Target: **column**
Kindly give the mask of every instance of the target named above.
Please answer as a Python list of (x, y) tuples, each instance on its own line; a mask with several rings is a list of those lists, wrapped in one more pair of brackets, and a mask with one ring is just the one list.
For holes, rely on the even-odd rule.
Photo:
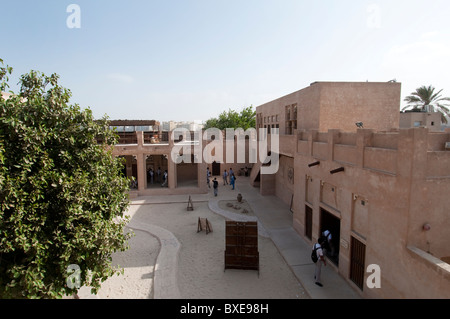
[(177, 165), (172, 159), (171, 153), (170, 153), (166, 156), (168, 156), (168, 185), (169, 189), (173, 189), (177, 188)]
[(138, 183), (138, 190), (142, 192), (145, 188), (147, 183), (146, 176), (146, 170), (145, 155), (141, 153), (136, 154), (137, 162), (137, 173), (138, 179), (137, 177)]

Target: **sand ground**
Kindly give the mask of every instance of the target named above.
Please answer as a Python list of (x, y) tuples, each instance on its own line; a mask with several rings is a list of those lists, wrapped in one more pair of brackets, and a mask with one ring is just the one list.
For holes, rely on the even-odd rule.
[[(123, 268), (125, 273), (111, 277), (105, 281), (95, 298), (122, 299), (155, 299), (155, 289), (160, 289), (155, 284), (155, 268), (161, 249), (161, 238), (138, 226), (143, 224), (156, 226), (169, 232), (178, 240), (179, 248), (175, 264), (168, 266), (174, 274), (177, 288), (173, 298), (190, 299), (265, 299), (306, 299), (308, 295), (269, 237), (258, 236), (258, 247), (260, 258), (260, 272), (253, 270), (224, 269), (225, 231), (225, 217), (210, 210), (207, 201), (195, 203), (194, 211), (187, 211), (185, 203), (140, 204), (133, 201), (128, 211), (131, 218), (129, 230), (133, 230), (135, 235), (129, 242), (130, 249), (113, 255), (113, 263)], [(198, 218), (208, 218), (212, 226), (213, 231), (207, 235), (205, 231), (197, 232)], [(84, 287), (79, 291), (80, 298), (89, 298), (88, 290)], [(227, 209), (226, 201), (221, 201), (220, 206)], [(157, 278), (163, 283), (166, 278)], [(253, 214), (250, 208), (246, 214)], [(233, 211), (237, 211), (229, 207)]]

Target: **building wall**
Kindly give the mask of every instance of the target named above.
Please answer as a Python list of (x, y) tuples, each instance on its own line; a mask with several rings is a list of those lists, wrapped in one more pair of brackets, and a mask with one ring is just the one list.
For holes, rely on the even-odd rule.
[(258, 128), (277, 127), (277, 124), (280, 132), (285, 132), (285, 119), (286, 115), (285, 114), (284, 101), (278, 101), (277, 103), (271, 104), (267, 104), (256, 109), (257, 115), (257, 128)]
[(399, 124), (400, 128), (426, 127), (430, 131), (437, 132), (441, 131), (441, 117), (440, 113), (434, 112), (435, 113), (419, 112), (401, 112), (400, 115), (400, 119)]
[(318, 129), (325, 132), (329, 129), (337, 128), (343, 131), (356, 131), (356, 122), (363, 122), (364, 126), (379, 131), (387, 131), (399, 128), (399, 110), (401, 91), (401, 83), (361, 82), (320, 82), (313, 85), (320, 85), (320, 123)]
[[(450, 141), (450, 132), (432, 132), (436, 127), (426, 128), (431, 126), (432, 117), (428, 115), (421, 128), (400, 130), (398, 126), (410, 128), (417, 120), (412, 114), (405, 125), (405, 118), (399, 119), (401, 83), (389, 83), (317, 82), (308, 87), (257, 107), (257, 125), (268, 124), (260, 120), (277, 113), (281, 119), (287, 119), (286, 109), (294, 104), (297, 109), (297, 130), (291, 135), (286, 134), (286, 121), (280, 121), (280, 170), (275, 174), (261, 176), (260, 189), (262, 194), (276, 195), (288, 204), (290, 191), (294, 195), (292, 204), (294, 229), (307, 240), (305, 214), (306, 207), (312, 210), (312, 241), (316, 241), (321, 231), (321, 209), (325, 209), (340, 221), (339, 262), (336, 270), (366, 298), (450, 298), (450, 265), (443, 262), (450, 260), (449, 210), (450, 202), (450, 152), (444, 145)], [(381, 267), (381, 289), (369, 289), (365, 284), (361, 290), (351, 279), (352, 250), (352, 237), (366, 246), (365, 265), (376, 264)], [(293, 164), (294, 176), (293, 186), (286, 178), (286, 167)], [(340, 166), (345, 170), (335, 174), (329, 173)], [(356, 122), (362, 122), (365, 129), (357, 129)], [(314, 161), (321, 164), (309, 167)], [(364, 273), (364, 282), (370, 274)]]
[[(220, 165), (221, 174), (225, 168), (228, 171), (231, 167), (237, 176), (244, 172), (245, 167), (251, 169), (253, 164), (250, 160), (249, 155), (251, 151), (249, 145), (251, 138), (256, 138), (256, 135), (247, 139), (243, 138), (240, 144), (236, 140), (228, 150), (224, 140), (213, 140), (202, 133), (193, 139), (201, 139), (199, 146), (188, 146), (185, 151), (190, 151), (192, 156), (200, 157), (201, 162), (197, 164), (176, 163), (171, 158), (173, 150), (180, 152), (185, 150), (183, 144), (188, 139), (187, 134), (180, 143), (173, 141), (170, 137), (168, 142), (156, 143), (145, 143), (143, 131), (133, 132), (135, 144), (119, 144), (114, 147), (113, 151), (113, 155), (118, 156), (125, 156), (127, 160), (126, 172), (128, 177), (135, 176), (138, 182), (138, 189), (133, 191), (133, 196), (159, 195), (166, 194), (183, 194), (206, 193), (208, 192), (206, 181), (206, 170), (208, 166), (212, 173), (212, 162), (215, 161)], [(147, 188), (147, 171), (152, 165), (155, 169), (160, 165), (162, 170), (168, 169), (168, 188)], [(177, 181), (197, 181), (196, 187), (180, 187)], [(234, 154), (229, 161), (227, 159), (227, 152), (231, 153), (231, 149)], [(161, 155), (165, 155), (167, 159), (163, 161), (163, 164), (159, 164)], [(153, 162), (147, 158), (153, 154)], [(243, 154), (242, 158), (238, 157), (239, 154)], [(223, 180), (219, 174), (219, 181)], [(218, 132), (224, 136), (224, 132)], [(241, 150), (239, 145), (243, 146)]]
[(286, 134), (286, 115), (285, 110), (287, 106), (297, 105), (297, 129), (309, 130), (314, 129), (324, 132), (337, 128), (343, 131), (355, 132), (357, 128), (355, 122), (363, 122), (363, 126), (380, 131), (390, 131), (399, 127), (399, 110), (401, 90), (401, 83), (364, 82), (315, 82), (308, 87), (259, 106), (255, 110), (262, 120), (274, 114), (279, 114), (280, 122), (280, 134)]
[[(112, 149), (112, 154), (116, 156), (125, 156), (128, 158), (133, 158), (133, 163), (136, 166), (138, 186), (138, 190), (133, 190), (131, 196), (161, 195), (168, 194), (184, 194), (207, 193), (207, 186), (203, 179), (204, 175), (199, 173), (206, 171), (206, 163), (203, 162), (191, 167), (196, 167), (197, 171), (197, 187), (179, 188), (177, 184), (178, 176), (178, 171), (181, 175), (180, 178), (194, 178), (191, 172), (188, 177), (183, 165), (178, 169), (177, 165), (171, 156), (171, 152), (176, 144), (170, 138), (168, 143), (150, 144), (144, 143), (144, 134), (142, 131), (134, 132), (136, 135), (137, 144), (118, 144)], [(163, 155), (167, 156), (166, 166), (160, 168), (168, 170), (168, 188), (161, 188), (147, 189), (147, 157), (151, 155), (158, 156)], [(127, 175), (131, 177), (130, 173), (129, 164), (127, 164)], [(195, 154), (192, 149), (192, 154)]]
[(237, 177), (244, 173), (245, 166), (250, 171), (254, 164), (252, 157), (257, 157), (257, 151), (256, 134), (246, 136), (243, 133), (231, 136), (232, 140), (228, 145), (227, 143), (225, 131), (220, 131), (221, 136), (221, 140), (210, 140), (207, 142), (210, 146), (204, 147), (204, 154), (211, 154), (211, 161), (207, 164), (213, 176), (212, 163), (213, 160), (220, 165), (219, 181), (222, 181), (222, 175), (225, 169), (228, 173), (231, 168), (236, 176)]
[(275, 195), (279, 198), (283, 200), (283, 202), (290, 206), (292, 198), (294, 192), (294, 161), (293, 157), (283, 156), (283, 154), (280, 158), (279, 167), (278, 171), (275, 175), (275, 182), (274, 180), (275, 188)]
[[(362, 128), (354, 134), (330, 129), (326, 134), (315, 131), (303, 131), (293, 138), (297, 140), (297, 148), (294, 160), (294, 179), (293, 226), (300, 235), (309, 240), (305, 235), (305, 205), (313, 209), (312, 241), (317, 240), (321, 229), (320, 208), (325, 209), (340, 219), (339, 265), (337, 271), (366, 298), (450, 298), (450, 266), (442, 266), (442, 262), (450, 253), (449, 213), (450, 201), (450, 152), (443, 149), (444, 141), (450, 141), (450, 133), (429, 133), (427, 129), (418, 128), (382, 133)], [(352, 236), (366, 245), (365, 266), (376, 264), (381, 267), (381, 289), (370, 289), (365, 286), (361, 292), (350, 279), (351, 247)], [(281, 194), (281, 190), (290, 187), (289, 183), (278, 181), (274, 194)], [(345, 171), (333, 174), (329, 172), (342, 166)], [(432, 225), (430, 230), (424, 230), (424, 224)], [(307, 166), (318, 161), (320, 165)], [(365, 273), (364, 283), (369, 274)]]
[[(260, 115), (262, 119), (267, 118), (273, 115), (278, 115), (279, 122), (280, 134), (285, 134), (286, 130), (286, 107), (297, 105), (297, 129), (313, 129), (319, 127), (319, 110), (318, 106), (320, 102), (320, 86), (316, 85), (311, 85), (311, 86), (287, 95), (270, 102), (264, 104), (256, 108), (256, 113)], [(263, 126), (270, 123), (262, 121)]]
[(197, 172), (198, 170), (197, 165), (199, 164), (191, 163), (186, 163), (182, 162), (184, 163), (177, 164), (177, 176), (179, 179), (188, 180), (196, 180), (197, 178)]

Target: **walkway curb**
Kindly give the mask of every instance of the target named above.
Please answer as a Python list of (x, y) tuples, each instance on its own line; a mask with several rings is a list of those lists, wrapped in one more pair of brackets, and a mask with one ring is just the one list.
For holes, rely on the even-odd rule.
[(156, 260), (153, 279), (153, 299), (179, 299), (181, 296), (177, 282), (177, 269), (179, 252), (181, 245), (177, 238), (169, 231), (163, 228), (153, 225), (147, 224), (141, 221), (136, 222), (134, 217), (134, 220), (128, 224), (129, 228), (146, 232), (157, 238), (160, 243), (160, 250)]
[[(309, 296), (313, 299), (360, 299), (362, 298), (338, 272), (330, 264), (322, 268), (322, 282), (325, 286), (321, 287), (316, 286), (313, 278), (315, 266), (310, 257), (312, 245), (302, 238), (293, 227), (293, 217), (288, 204), (287, 206), (281, 199), (273, 195), (261, 195), (258, 188), (253, 187), (246, 177), (241, 177), (240, 181), (244, 180), (236, 186), (237, 191), (242, 194), (252, 208), (260, 226), (271, 240)], [(213, 203), (218, 201), (214, 197), (211, 201), (210, 207), (214, 212), (217, 206)], [(225, 191), (220, 192), (224, 198), (231, 193), (225, 187)]]
[[(244, 222), (251, 221), (258, 221), (257, 217), (252, 215), (248, 216), (231, 212), (220, 208), (219, 203), (220, 200), (226, 200), (224, 199), (212, 199), (208, 201), (208, 206), (211, 211), (220, 215), (228, 219), (230, 219), (234, 221)], [(263, 223), (258, 223), (258, 235), (260, 235), (267, 238), (271, 238), (269, 234), (262, 224)]]

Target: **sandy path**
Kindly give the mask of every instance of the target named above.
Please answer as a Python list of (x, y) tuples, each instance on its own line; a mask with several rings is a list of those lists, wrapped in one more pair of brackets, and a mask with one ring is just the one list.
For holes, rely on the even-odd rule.
[[(260, 256), (260, 271), (246, 270), (224, 269), (225, 231), (225, 218), (211, 211), (207, 202), (195, 203), (194, 211), (186, 211), (186, 203), (151, 204), (147, 205), (131, 205), (128, 213), (132, 216), (131, 225), (155, 225), (172, 233), (180, 243), (176, 263), (171, 270), (174, 275), (179, 290), (173, 295), (183, 299), (224, 299), (228, 298), (239, 299), (243, 298), (248, 299), (266, 298), (271, 299), (286, 299), (309, 298), (307, 294), (285, 262), (270, 238), (259, 236), (258, 243), (258, 248)], [(154, 298), (154, 271), (161, 245), (159, 239), (148, 232), (134, 229), (136, 236), (129, 241), (130, 250), (113, 255), (113, 263), (124, 267), (124, 274), (110, 278), (104, 283), (97, 296), (99, 298), (123, 298), (127, 299)], [(197, 233), (197, 227), (198, 217), (208, 218), (214, 231), (208, 234), (204, 232)], [(80, 298), (85, 297), (81, 291)]]

